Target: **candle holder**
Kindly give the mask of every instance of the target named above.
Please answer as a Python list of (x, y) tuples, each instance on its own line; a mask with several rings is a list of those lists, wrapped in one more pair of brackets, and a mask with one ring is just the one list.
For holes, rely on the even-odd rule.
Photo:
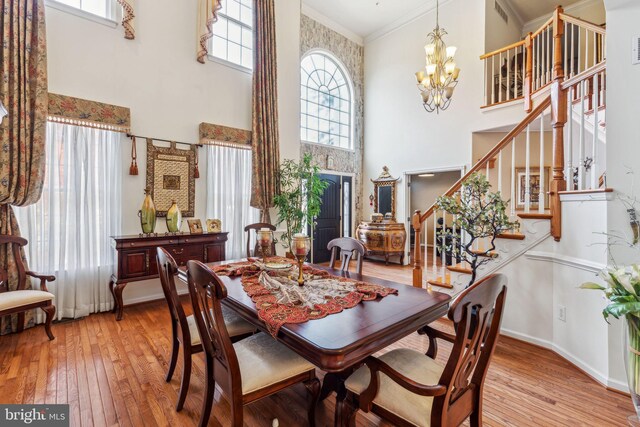
[(274, 239), (272, 230), (265, 228), (261, 228), (260, 230), (256, 230), (258, 244), (260, 248), (262, 257), (262, 262), (265, 263), (268, 254), (271, 255), (271, 248), (273, 243), (273, 239)]
[(299, 286), (304, 286), (303, 266), (307, 256), (311, 249), (311, 245), (310, 238), (303, 234), (296, 234), (293, 238), (293, 252), (298, 262), (299, 275), (297, 281)]

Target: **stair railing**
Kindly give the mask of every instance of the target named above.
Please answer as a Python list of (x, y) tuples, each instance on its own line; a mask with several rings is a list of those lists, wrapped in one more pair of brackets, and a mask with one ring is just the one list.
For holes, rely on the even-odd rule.
[(485, 77), (484, 108), (524, 98), (525, 111), (530, 112), (533, 106), (532, 99), (533, 95), (546, 88), (554, 81), (554, 66), (559, 59), (565, 77), (571, 78), (604, 61), (606, 56), (606, 30), (597, 25), (564, 13), (562, 7), (557, 7), (552, 16), (536, 31), (528, 33), (525, 39), (479, 57), (484, 63)]

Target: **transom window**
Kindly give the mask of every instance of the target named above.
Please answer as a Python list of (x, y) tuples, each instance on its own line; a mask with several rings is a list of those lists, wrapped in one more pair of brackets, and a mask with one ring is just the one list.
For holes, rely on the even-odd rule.
[(213, 24), (213, 36), (211, 40), (212, 46), (211, 51), (213, 56), (249, 69), (253, 69), (253, 0), (226, 0), (222, 2), (222, 8), (218, 13), (218, 21)]
[(349, 149), (353, 149), (352, 140), (352, 104), (351, 83), (346, 72), (336, 59), (327, 53), (319, 52), (314, 52), (302, 58), (301, 67), (301, 140), (308, 142), (317, 143)]
[(53, 3), (57, 2), (104, 18), (108, 19), (115, 20), (116, 16), (116, 7), (115, 0), (54, 0)]

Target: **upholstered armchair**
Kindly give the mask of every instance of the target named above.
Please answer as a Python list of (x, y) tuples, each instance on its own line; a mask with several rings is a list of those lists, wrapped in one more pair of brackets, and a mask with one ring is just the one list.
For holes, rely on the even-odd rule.
[[(0, 245), (7, 245), (7, 251), (11, 250), (16, 261), (18, 272), (18, 285), (16, 290), (8, 290), (8, 272), (0, 268), (0, 317), (14, 314), (18, 314), (17, 332), (21, 332), (24, 328), (25, 312), (32, 309), (40, 308), (44, 311), (46, 316), (45, 325), (45, 330), (50, 340), (55, 338), (51, 331), (51, 324), (56, 310), (53, 301), (54, 295), (48, 291), (46, 284), (55, 280), (55, 276), (41, 275), (26, 270), (21, 255), (21, 248), (28, 244), (27, 240), (21, 237), (6, 235), (0, 235)], [(27, 277), (31, 277), (40, 281), (39, 290), (26, 289)]]

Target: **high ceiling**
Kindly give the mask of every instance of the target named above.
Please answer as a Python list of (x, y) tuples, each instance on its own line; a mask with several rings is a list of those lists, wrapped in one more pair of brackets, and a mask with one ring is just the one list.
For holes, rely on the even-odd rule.
[(540, 17), (549, 14), (560, 4), (565, 7), (577, 2), (581, 0), (501, 0), (511, 6), (513, 10), (517, 13), (524, 23)]
[(435, 6), (435, 0), (303, 0), (304, 5), (313, 9), (345, 28), (359, 36), (364, 38), (398, 21), (408, 20), (422, 13), (426, 12)]

